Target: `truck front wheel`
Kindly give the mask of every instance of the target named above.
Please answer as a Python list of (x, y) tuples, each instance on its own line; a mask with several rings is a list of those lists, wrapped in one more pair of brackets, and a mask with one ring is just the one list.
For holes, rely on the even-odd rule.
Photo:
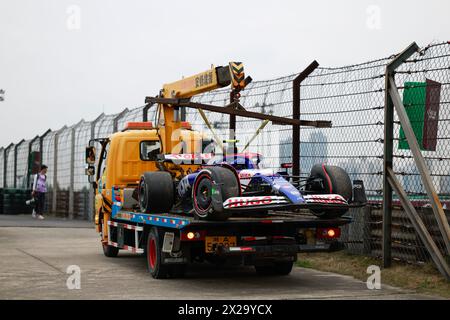
[(117, 257), (118, 253), (119, 253), (119, 249), (116, 247), (114, 247), (104, 243), (102, 243), (103, 251), (104, 255), (107, 257)]
[[(107, 242), (103, 242), (102, 240), (102, 246), (104, 255), (107, 257), (117, 257), (117, 256), (119, 252), (119, 248), (110, 245), (109, 246)], [(103, 218), (103, 214), (101, 212), (100, 216), (101, 218), (99, 224), (99, 229), (103, 231), (103, 224), (105, 223)]]

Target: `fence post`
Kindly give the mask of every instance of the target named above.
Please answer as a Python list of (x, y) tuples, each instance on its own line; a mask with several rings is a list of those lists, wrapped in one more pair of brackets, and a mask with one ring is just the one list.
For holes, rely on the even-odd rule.
[[(3, 160), (4, 160), (5, 156), (5, 150), (3, 146), (2, 148), (1, 146), (0, 151), (3, 155), (2, 161)], [(0, 188), (4, 188), (3, 181), (3, 177), (2, 180), (0, 182)], [(4, 174), (4, 170), (2, 169), (3, 172), (1, 173)], [(3, 162), (3, 167), (4, 165), (4, 161)]]
[(101, 114), (95, 119), (91, 122), (91, 135), (90, 140), (95, 139), (95, 127), (99, 120), (105, 116), (105, 114), (103, 113)]
[(382, 245), (383, 265), (386, 269), (391, 266), (392, 258), (391, 250), (392, 236), (392, 198), (393, 190), (391, 185), (388, 180), (388, 170), (393, 167), (393, 146), (394, 124), (394, 106), (389, 94), (389, 78), (394, 75), (395, 70), (418, 49), (417, 45), (414, 43), (415, 47), (411, 46), (398, 55), (386, 66), (385, 77), (385, 89), (384, 126), (384, 138), (383, 185), (383, 216), (382, 225), (383, 241)]
[(57, 176), (58, 170), (57, 166), (58, 160), (58, 142), (59, 134), (68, 127), (64, 126), (55, 133), (54, 142), (54, 160), (53, 167), (54, 171), (53, 182), (53, 187), (52, 208), (52, 212), (56, 214), (57, 208), (57, 195), (58, 187), (57, 182), (58, 184)]
[(113, 132), (117, 132), (118, 130), (118, 122), (125, 114), (129, 112), (129, 109), (127, 108), (126, 107), (123, 111), (116, 115), (116, 116), (113, 120)]
[[(303, 81), (319, 66), (319, 63), (315, 60), (306, 68), (293, 80), (292, 90), (293, 98), (293, 119), (300, 120), (300, 86)], [(292, 174), (294, 177), (293, 181), (298, 181), (298, 177), (300, 174), (300, 125), (293, 125), (292, 134), (293, 134), (292, 139)]]
[(3, 182), (4, 188), (7, 188), (7, 158), (9, 155), (10, 150), (9, 149), (15, 145), (12, 143), (4, 149), (4, 166), (3, 171), (4, 169)]
[(71, 128), (71, 137), (70, 158), (70, 172), (69, 193), (69, 206), (68, 211), (69, 215), (69, 219), (73, 219), (74, 213), (74, 175), (75, 167), (74, 169), (75, 163), (75, 132), (78, 127), (85, 121), (83, 119)]
[[(88, 213), (87, 217), (89, 221), (93, 221), (94, 201), (95, 201), (94, 197), (95, 197), (94, 191), (92, 187), (89, 187), (88, 202), (88, 207), (87, 209)], [(95, 119), (91, 122), (91, 126), (90, 139), (91, 140), (95, 139), (95, 127), (99, 120), (104, 117), (105, 113), (102, 113)]]
[(27, 190), (30, 186), (30, 178), (31, 174), (30, 169), (28, 166), (30, 165), (30, 158), (32, 151), (32, 147), (35, 141), (40, 138), (38, 134), (37, 136), (30, 141), (28, 151), (28, 156), (27, 163), (28, 161), (27, 168), (27, 175), (26, 184)]
[(43, 158), (44, 150), (43, 146), (44, 140), (48, 135), (48, 134), (52, 132), (51, 129), (48, 129), (48, 130), (44, 132), (45, 133), (41, 135), (39, 139), (39, 143), (40, 161), (40, 167), (43, 163)]
[(3, 164), (2, 171), (2, 180), (0, 181), (1, 185), (1, 188), (5, 188), (4, 179), (5, 172), (4, 168), (5, 170), (5, 165), (6, 149), (3, 147), (0, 148), (1, 152), (3, 155), (2, 162), (3, 160), (2, 166)]
[(384, 125), (384, 144), (383, 179), (383, 196), (382, 226), (382, 249), (383, 267), (386, 268), (390, 267), (392, 262), (391, 246), (392, 236), (392, 197), (393, 193), (392, 188), (387, 179), (387, 172), (388, 168), (392, 168), (393, 162), (393, 145), (394, 123), (394, 114), (393, 105), (387, 89), (389, 85), (389, 70), (386, 68), (385, 81), (385, 90)]
[(15, 145), (14, 150), (14, 175), (13, 173), (14, 179), (14, 188), (17, 188), (17, 149), (20, 145), (24, 143), (25, 141), (23, 138), (19, 143)]
[(40, 139), (39, 144), (39, 150), (41, 154), (40, 156), (41, 158), (41, 163), (42, 165), (43, 157), (43, 142), (45, 138), (48, 134), (52, 132), (51, 129), (48, 129), (44, 134), (40, 136), (39, 141)]

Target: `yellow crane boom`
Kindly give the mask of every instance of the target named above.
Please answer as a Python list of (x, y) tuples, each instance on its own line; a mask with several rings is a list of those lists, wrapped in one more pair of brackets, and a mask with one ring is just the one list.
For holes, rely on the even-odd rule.
[[(233, 91), (237, 93), (245, 87), (251, 81), (251, 77), (245, 78), (243, 63), (237, 62), (230, 62), (228, 66), (211, 67), (211, 69), (200, 73), (168, 84), (164, 84), (160, 94), (160, 98), (179, 99), (187, 99), (199, 94), (231, 85)], [(180, 129), (181, 125), (178, 107), (167, 104), (159, 104), (159, 115), (164, 117), (164, 125), (158, 125), (163, 143), (164, 154), (171, 153), (174, 146), (178, 143), (176, 133)]]
[[(245, 77), (243, 64), (239, 62), (230, 62), (228, 66), (212, 67), (208, 70), (190, 77), (179, 80), (175, 82), (164, 85), (157, 97), (146, 97), (145, 102), (151, 105), (158, 104), (157, 116), (158, 114), (157, 127), (162, 145), (162, 153), (167, 154), (171, 153), (179, 143), (182, 137), (176, 132), (180, 132), (181, 125), (180, 108), (185, 107), (225, 114), (232, 116), (237, 116), (263, 120), (264, 121), (257, 133), (270, 121), (275, 124), (283, 125), (302, 126), (310, 126), (320, 128), (327, 127), (331, 127), (331, 121), (314, 120), (316, 121), (295, 119), (248, 111), (239, 103), (240, 91), (246, 87), (252, 80), (251, 77)], [(189, 99), (196, 95), (219, 88), (227, 86), (231, 84), (230, 103), (226, 106), (218, 106), (193, 102)], [(205, 114), (201, 112), (202, 118), (205, 118)], [(213, 132), (216, 140), (218, 139)], [(210, 126), (207, 121), (208, 128)], [(217, 143), (222, 147), (221, 143)]]

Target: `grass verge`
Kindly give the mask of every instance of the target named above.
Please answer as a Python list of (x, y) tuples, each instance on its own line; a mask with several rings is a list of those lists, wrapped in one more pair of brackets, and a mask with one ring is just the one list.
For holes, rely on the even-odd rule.
[[(415, 291), (419, 293), (439, 296), (450, 299), (450, 282), (446, 281), (431, 263), (420, 265), (412, 265), (393, 261), (392, 268), (381, 269), (381, 280), (382, 284), (389, 285)], [(381, 267), (381, 261), (370, 257), (354, 255), (342, 251), (331, 253), (318, 253), (300, 254), (298, 259), (297, 266), (307, 268), (311, 268), (323, 271), (332, 272), (352, 276), (357, 279), (364, 281), (368, 279), (367, 267), (371, 265), (377, 265)]]

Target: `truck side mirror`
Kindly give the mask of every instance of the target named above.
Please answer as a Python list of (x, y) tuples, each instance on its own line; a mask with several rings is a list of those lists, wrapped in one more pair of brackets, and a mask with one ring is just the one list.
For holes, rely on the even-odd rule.
[(88, 165), (85, 170), (85, 173), (88, 177), (96, 175), (95, 174), (95, 167), (91, 165)]
[(85, 159), (86, 157), (86, 163), (90, 165), (95, 164), (96, 159), (95, 152), (96, 152), (95, 147), (91, 146), (87, 146), (89, 147), (86, 147), (86, 154)]

